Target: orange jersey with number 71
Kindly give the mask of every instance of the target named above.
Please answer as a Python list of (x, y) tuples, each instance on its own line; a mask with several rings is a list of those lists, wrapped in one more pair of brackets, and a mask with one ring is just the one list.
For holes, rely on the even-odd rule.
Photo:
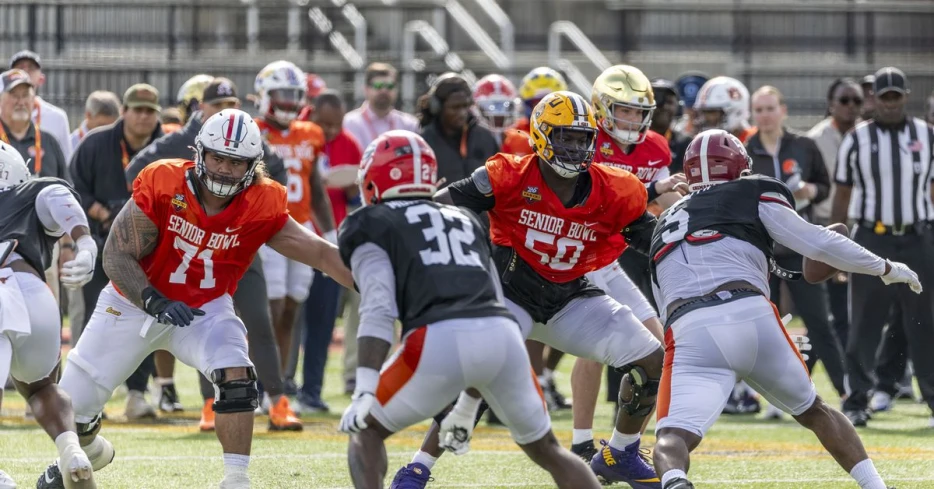
[(169, 299), (183, 302), (191, 307), (198, 307), (226, 293), (233, 294), (240, 279), (253, 260), (257, 250), (283, 228), (288, 219), (286, 189), (280, 185), (266, 178), (255, 178), (253, 184), (237, 194), (223, 211), (208, 217), (192, 190), (194, 176), (189, 177), (189, 171), (193, 172), (194, 162), (172, 158), (158, 161), (146, 167), (134, 182), (133, 201), (157, 227), (159, 233), (155, 250), (139, 262), (151, 284)]
[(520, 157), (500, 153), (487, 160), (486, 167), (495, 200), (494, 208), (489, 211), (491, 239), (497, 245), (510, 247), (541, 276), (555, 283), (565, 283), (614, 262), (626, 248), (626, 242), (619, 236), (625, 227), (643, 215), (646, 209), (647, 193), (644, 185), (633, 175), (626, 171), (592, 164), (588, 172), (591, 188), (588, 196), (582, 205), (566, 208), (544, 181), (536, 154)]

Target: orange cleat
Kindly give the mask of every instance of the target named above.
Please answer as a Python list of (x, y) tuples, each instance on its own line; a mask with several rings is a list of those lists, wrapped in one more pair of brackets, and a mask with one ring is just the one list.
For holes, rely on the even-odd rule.
[(282, 395), (276, 403), (272, 405), (269, 411), (269, 431), (302, 431), (303, 427), (302, 423), (296, 416), (290, 406), (288, 398)]
[(201, 414), (201, 418), (199, 426), (201, 432), (211, 432), (215, 430), (215, 413), (213, 409), (214, 398), (207, 398), (205, 401)]

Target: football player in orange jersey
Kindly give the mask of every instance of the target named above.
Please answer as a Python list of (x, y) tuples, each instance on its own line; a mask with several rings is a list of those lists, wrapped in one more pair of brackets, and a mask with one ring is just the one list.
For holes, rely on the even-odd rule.
[[(68, 359), (60, 385), (72, 398), (81, 444), (97, 471), (110, 463), (114, 456), (113, 446), (97, 434), (101, 426), (100, 411), (113, 392), (148, 354), (161, 348), (210, 377), (215, 386), (216, 433), (223, 448), (225, 476), (219, 487), (225, 489), (250, 488), (247, 470), (251, 446), (254, 411), (258, 404), (254, 368), (248, 357), (245, 326), (236, 315), (231, 297), (242, 275), (263, 243), (291, 259), (319, 268), (345, 286), (353, 286), (350, 272), (342, 263), (337, 248), (288, 216), (286, 189), (266, 178), (262, 168), (262, 137), (258, 126), (246, 112), (227, 108), (206, 121), (195, 142), (195, 161), (165, 160), (148, 165), (135, 181), (133, 195), (115, 220), (104, 250), (103, 265), (111, 281), (102, 293), (89, 324)], [(53, 482), (42, 487), (57, 487)]]
[[(660, 342), (634, 315), (629, 307), (619, 304), (584, 276), (613, 262), (629, 245), (646, 252), (646, 240), (654, 228), (655, 217), (646, 212), (647, 189), (633, 174), (610, 167), (592, 165), (597, 127), (590, 104), (580, 95), (559, 90), (544, 97), (533, 112), (530, 125), (536, 153), (523, 157), (499, 153), (466, 179), (451, 184), (434, 196), (436, 201), (461, 206), (477, 212), (488, 212), (494, 260), (500, 272), (507, 307), (518, 319), (523, 335), (576, 356), (589, 358), (626, 371), (620, 390), (620, 409), (613, 434), (602, 453), (595, 454), (590, 467), (606, 482), (624, 481), (637, 489), (661, 489), (653, 468), (640, 456), (640, 434), (644, 421), (654, 407), (662, 366), (663, 353)], [(414, 462), (398, 472), (392, 487), (425, 487), (435, 456), (420, 451)], [(473, 419), (447, 420), (438, 439), (445, 440), (449, 434), (459, 439), (473, 431)]]
[[(276, 61), (263, 68), (256, 77), (254, 87), (258, 95), (260, 117), (257, 122), (265, 140), (284, 161), (289, 174), (287, 188), (289, 214), (308, 229), (313, 229), (313, 220), (329, 242), (336, 243), (336, 234), (329, 198), (316, 167), (317, 156), (323, 152), (325, 141), (322, 129), (312, 122), (297, 119), (305, 98), (307, 76), (289, 61)], [(299, 307), (307, 299), (313, 277), (313, 270), (301, 262), (288, 259), (268, 247), (262, 247), (261, 253), (272, 317), (280, 355), (281, 369), (286, 369)], [(295, 408), (301, 404), (293, 402)]]

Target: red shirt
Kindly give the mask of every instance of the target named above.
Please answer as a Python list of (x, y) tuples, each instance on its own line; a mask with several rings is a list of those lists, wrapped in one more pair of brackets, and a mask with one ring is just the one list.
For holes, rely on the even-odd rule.
[(594, 162), (626, 170), (636, 175), (644, 184), (656, 179), (660, 171), (668, 167), (673, 162), (668, 141), (664, 136), (648, 129), (644, 142), (635, 145), (631, 153), (627, 154), (622, 150), (617, 141), (600, 128), (597, 136)]
[(557, 283), (565, 283), (614, 262), (627, 247), (620, 234), (625, 227), (643, 215), (646, 209), (647, 193), (645, 186), (630, 173), (613, 168), (595, 165), (588, 170), (593, 184), (590, 194), (582, 205), (566, 208), (544, 181), (535, 154), (522, 157), (500, 153), (487, 160), (486, 166), (495, 199), (495, 207), (489, 211), (491, 240), (498, 245), (514, 248), (520, 257), (545, 279)]
[(179, 159), (159, 160), (146, 167), (134, 182), (133, 198), (136, 204), (159, 229), (156, 248), (139, 262), (151, 284), (169, 299), (183, 302), (192, 307), (198, 307), (225, 294), (233, 295), (240, 279), (253, 260), (258, 249), (282, 229), (288, 219), (286, 189), (279, 184), (265, 178), (256, 181), (235, 196), (224, 210), (213, 216), (207, 216), (190, 187), (187, 172), (195, 166), (193, 162)]
[[(355, 137), (345, 129), (331, 141), (325, 143), (322, 157), (323, 168), (328, 169), (350, 165), (358, 167), (362, 158), (363, 151)], [(335, 226), (339, 226), (348, 213), (347, 206), (349, 201), (343, 188), (327, 186), (327, 191), (330, 198), (334, 218)]]

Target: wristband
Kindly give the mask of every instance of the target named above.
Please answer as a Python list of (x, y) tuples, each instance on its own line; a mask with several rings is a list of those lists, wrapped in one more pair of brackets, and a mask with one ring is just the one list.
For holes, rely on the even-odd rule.
[(375, 394), (379, 383), (379, 371), (375, 369), (366, 367), (358, 367), (356, 370), (356, 385), (354, 395), (365, 393)]
[(647, 202), (651, 202), (658, 198), (660, 194), (658, 192), (656, 188), (656, 183), (657, 182), (653, 181), (646, 184), (646, 188), (648, 196), (647, 197)]

